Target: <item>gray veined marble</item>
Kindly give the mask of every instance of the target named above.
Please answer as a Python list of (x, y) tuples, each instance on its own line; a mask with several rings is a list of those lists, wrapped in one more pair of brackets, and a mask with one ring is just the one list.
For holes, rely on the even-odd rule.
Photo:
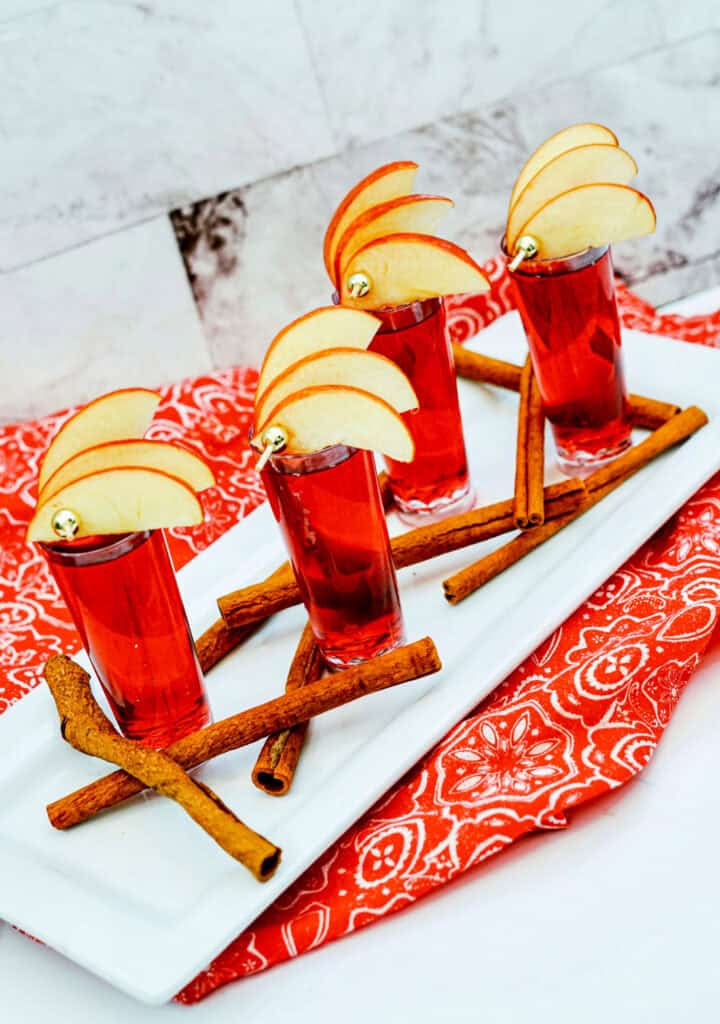
[(371, 169), (387, 161), (410, 158), (420, 162), (419, 191), (451, 195), (457, 204), (440, 232), (465, 246), (479, 261), (496, 255), (512, 181), (529, 152), (548, 135), (573, 121), (592, 120), (609, 124), (640, 164), (638, 186), (654, 200), (659, 224), (654, 236), (620, 244), (613, 251), (618, 274), (656, 305), (720, 281), (720, 150), (711, 144), (720, 124), (720, 32), (716, 30), (682, 44), (608, 68), (522, 92), (509, 99), (352, 149), (339, 155), (174, 212), (172, 216), (215, 365), (259, 360), (273, 334), (289, 320), (330, 299), (321, 256), (323, 232), (334, 207), (347, 189)]
[(0, 196), (0, 270), (12, 269), (161, 214), (186, 201), (255, 180), (288, 167), (328, 155), (335, 150), (324, 105), (292, 0), (253, 4), (234, 0), (142, 0), (138, 2), (98, 2), (94, 0), (51, 0), (41, 5), (32, 0), (0, 0), (0, 137), (4, 141)]

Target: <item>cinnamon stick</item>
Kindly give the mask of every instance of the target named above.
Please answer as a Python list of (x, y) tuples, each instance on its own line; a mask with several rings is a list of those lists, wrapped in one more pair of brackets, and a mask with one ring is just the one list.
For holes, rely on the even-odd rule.
[(222, 618), (218, 618), (195, 642), (196, 652), (203, 673), (207, 673), (220, 661), (253, 633), (262, 624), (258, 621), (236, 629), (229, 629)]
[[(221, 616), (195, 640), (196, 653), (203, 673), (207, 673), (229, 653), (242, 643), (260, 627), (262, 620), (258, 620), (241, 626), (235, 629), (229, 628)], [(295, 579), (289, 562), (285, 562), (267, 578), (266, 582), (276, 582), (289, 579)]]
[[(437, 523), (415, 529), (391, 539), (391, 550), (396, 568), (406, 567), (514, 530), (513, 499), (506, 500), (451, 517)], [(221, 596), (217, 601), (222, 615), (229, 627), (237, 628), (299, 603), (301, 599), (297, 585), (264, 581)], [(585, 493), (584, 481), (573, 479), (550, 485), (544, 491), (545, 516), (549, 519), (553, 519), (578, 507)]]
[[(287, 793), (292, 784), (299, 757), (302, 750), (309, 723), (307, 721), (268, 736), (253, 768), (252, 780), (256, 787), (271, 795), (279, 796)], [(290, 692), (321, 678), (325, 667), (309, 623), (304, 628), (286, 680), (285, 693)]]
[(544, 523), (544, 416), (541, 397), (529, 355), (522, 371), (520, 386), (520, 400), (517, 423), (516, 464), (514, 504), (514, 514), (515, 524), (522, 529)]
[(629, 450), (608, 465), (597, 470), (586, 479), (588, 494), (577, 510), (534, 529), (527, 531), (473, 564), (445, 580), (443, 586), (446, 599), (455, 605), (508, 568), (595, 505), (618, 486), (664, 451), (685, 440), (708, 422), (704, 412), (696, 407), (689, 407), (671, 419), (642, 442)]
[(611, 462), (593, 472), (586, 480), (586, 485), (590, 493), (604, 488), (621, 478), (623, 479), (636, 472), (669, 448), (685, 440), (707, 423), (709, 419), (703, 410), (695, 406), (689, 406), (653, 432), (639, 444), (630, 448)]
[(630, 406), (633, 425), (645, 429), (653, 431), (657, 429), (682, 411), (681, 406), (636, 394), (629, 394), (628, 398)]
[(542, 399), (537, 378), (533, 372), (531, 380), (528, 423), (528, 450), (527, 469), (528, 519), (530, 527), (543, 524), (545, 519), (544, 496), (545, 448), (545, 419)]
[(77, 750), (120, 766), (134, 783), (142, 788), (148, 787), (177, 802), (194, 821), (223, 849), (247, 868), (259, 881), (265, 881), (273, 875), (280, 861), (281, 850), (239, 820), (207, 786), (192, 779), (168, 753), (151, 749), (119, 735), (94, 699), (89, 684), (89, 675), (67, 656), (55, 655), (48, 660), (44, 669), (44, 676), (57, 706), (63, 738)]
[(480, 353), (474, 352), (457, 343), (452, 343), (452, 351), (457, 376), (489, 384), (511, 391), (519, 391), (522, 372), (522, 367), (510, 362), (494, 358)]
[[(429, 638), (425, 638), (357, 666), (336, 673), (199, 730), (171, 745), (164, 753), (185, 769), (189, 770), (219, 755), (246, 745), (371, 693), (435, 673), (442, 667), (434, 642)], [(124, 771), (116, 771), (50, 804), (47, 809), (49, 820), (57, 829), (66, 829), (90, 818), (101, 811), (124, 801), (145, 789), (145, 784)]]
[(530, 396), (530, 387), (532, 379), (532, 365), (528, 355), (521, 373), (519, 392), (519, 405), (517, 419), (517, 428), (514, 493), (514, 505), (513, 512), (516, 525), (521, 528), (528, 527), (528, 479), (527, 474), (528, 452), (528, 427)]
[[(519, 391), (523, 367), (513, 363), (493, 358), (467, 349), (463, 346), (453, 343), (453, 355), (457, 374), (467, 379), (496, 386), (508, 390)], [(628, 395), (634, 425), (642, 429), (655, 430), (681, 411), (681, 406), (635, 394)]]

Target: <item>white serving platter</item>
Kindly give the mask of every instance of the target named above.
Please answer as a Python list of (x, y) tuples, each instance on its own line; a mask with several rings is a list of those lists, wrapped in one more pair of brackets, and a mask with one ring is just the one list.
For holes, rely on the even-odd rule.
[[(431, 746), (479, 702), (720, 467), (720, 351), (625, 331), (626, 372), (632, 391), (705, 408), (712, 422), (689, 441), (657, 460), (570, 527), (455, 608), (442, 595), (441, 580), (502, 540), (451, 554), (399, 573), (409, 640), (431, 634), (445, 663), (442, 673), (370, 697), (316, 719), (290, 795), (279, 799), (260, 794), (248, 780), (260, 743), (227, 755), (201, 769), (202, 776), (244, 820), (282, 846), (284, 858), (274, 878), (262, 886), (214, 845), (173, 803), (147, 795), (64, 834), (51, 829), (45, 815), (45, 804), (108, 770), (66, 746), (59, 738), (55, 711), (45, 686), (40, 686), (0, 718), (0, 915), (136, 998), (154, 1004), (165, 1002), (202, 969)], [(265, 504), (182, 570), (179, 581), (196, 635), (216, 617), (214, 597), (267, 574), (285, 557), (277, 529)], [(303, 620), (302, 608), (284, 611), (209, 674), (208, 687), (216, 719), (280, 693)], [(461, 381), (461, 401), (474, 478), (481, 502), (503, 499), (512, 492), (517, 397), (496, 389)], [(471, 347), (518, 362), (524, 358), (524, 335), (515, 313), (485, 329)], [(560, 476), (548, 466), (549, 480)]]

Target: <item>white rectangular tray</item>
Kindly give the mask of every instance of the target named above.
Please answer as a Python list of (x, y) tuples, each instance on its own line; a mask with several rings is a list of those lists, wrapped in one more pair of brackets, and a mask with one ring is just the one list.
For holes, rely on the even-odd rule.
[[(151, 1004), (167, 1001), (245, 927), (430, 747), (485, 696), (720, 467), (720, 352), (628, 331), (624, 335), (628, 377), (632, 390), (683, 404), (699, 403), (714, 419), (695, 437), (649, 466), (576, 523), (454, 609), (444, 601), (440, 580), (501, 540), (401, 571), (400, 581), (409, 639), (432, 635), (445, 665), (442, 672), (337, 710), (314, 721), (291, 794), (278, 800), (257, 792), (248, 779), (260, 744), (227, 755), (201, 769), (202, 776), (243, 819), (283, 847), (283, 860), (274, 878), (262, 886), (222, 852), (174, 804), (148, 795), (64, 834), (51, 829), (45, 815), (45, 804), (107, 770), (60, 741), (55, 711), (43, 685), (0, 718), (0, 917), (24, 929), (123, 990)], [(180, 572), (180, 583), (196, 635), (216, 617), (215, 596), (265, 575), (285, 557), (276, 526), (264, 504)], [(216, 719), (280, 693), (303, 619), (302, 608), (282, 613), (209, 675), (208, 686)], [(517, 397), (499, 390), (461, 381), (461, 400), (475, 483), (482, 503), (503, 498), (512, 492)], [(484, 330), (474, 347), (521, 362), (526, 344), (518, 319), (513, 313)], [(560, 476), (549, 467), (549, 480)]]

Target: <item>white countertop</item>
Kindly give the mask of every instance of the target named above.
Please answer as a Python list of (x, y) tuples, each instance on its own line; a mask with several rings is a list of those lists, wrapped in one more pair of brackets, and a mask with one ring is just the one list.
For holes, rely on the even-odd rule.
[(36, 1024), (84, 1020), (105, 1024), (155, 1024), (190, 1019), (197, 1024), (259, 1024), (291, 1018), (294, 1024), (381, 1021), (465, 1021), (605, 1024), (608, 1019), (658, 1024), (715, 1019), (717, 996), (720, 917), (717, 912), (719, 822), (714, 781), (720, 774), (720, 642), (692, 680), (648, 769), (633, 783), (575, 813), (568, 830), (532, 836), (408, 910), (299, 959), (227, 987), (192, 1008), (174, 1005), (154, 1009), (138, 1004), (51, 951), (0, 925), (0, 1002), (3, 1024)]
[[(270, 1020), (292, 1019), (294, 1024), (334, 1022), (397, 1021), (570, 1022), (643, 1021), (658, 1023), (715, 1018), (719, 977), (720, 916), (717, 912), (719, 820), (713, 781), (720, 775), (720, 642), (719, 638), (689, 685), (651, 763), (634, 783), (577, 811), (565, 831), (532, 836), (408, 910), (299, 959), (230, 986), (192, 1008), (174, 1005), (154, 1009), (138, 1004), (51, 951), (0, 924), (0, 1005), (3, 1024), (79, 1021), (144, 1024), (184, 1019), (203, 1024), (265, 1024)], [(715, 290), (677, 308), (685, 314), (718, 308), (720, 290)]]

